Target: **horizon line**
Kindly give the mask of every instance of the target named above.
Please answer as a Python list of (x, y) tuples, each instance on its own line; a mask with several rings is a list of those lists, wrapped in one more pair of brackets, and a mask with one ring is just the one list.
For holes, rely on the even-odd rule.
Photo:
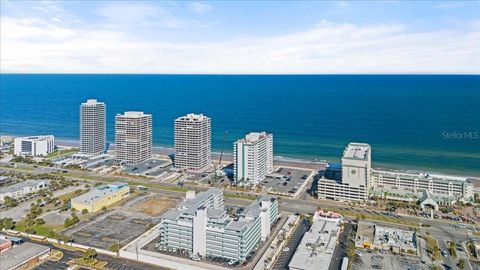
[(123, 72), (115, 73), (74, 73), (70, 72), (60, 73), (52, 72), (54, 73), (34, 72), (30, 73), (24, 72), (0, 72), (0, 76), (3, 75), (173, 75), (204, 76), (370, 76), (393, 76), (430, 76), (434, 75), (439, 76), (479, 76), (480, 73), (121, 73)]

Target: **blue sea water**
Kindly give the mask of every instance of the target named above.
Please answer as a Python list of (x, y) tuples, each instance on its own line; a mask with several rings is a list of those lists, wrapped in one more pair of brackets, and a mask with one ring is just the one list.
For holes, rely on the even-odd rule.
[(231, 152), (233, 141), (252, 131), (268, 131), (274, 134), (274, 155), (294, 158), (339, 160), (345, 145), (352, 141), (370, 143), (373, 148), (373, 162), (375, 167), (394, 167), (406, 169), (423, 169), (480, 176), (480, 76), (426, 75), (257, 75), (59, 75), (1, 74), (0, 79), (0, 133), (18, 135), (51, 134), (63, 139), (77, 140), (79, 136), (79, 104), (93, 97), (107, 104), (107, 140), (114, 142), (114, 115), (129, 110), (138, 110), (153, 114), (154, 134), (154, 145), (171, 147), (173, 143), (173, 122), (175, 118), (190, 112), (203, 113), (212, 118), (212, 131), (213, 149), (220, 150), (225, 130), (229, 132), (226, 151)]

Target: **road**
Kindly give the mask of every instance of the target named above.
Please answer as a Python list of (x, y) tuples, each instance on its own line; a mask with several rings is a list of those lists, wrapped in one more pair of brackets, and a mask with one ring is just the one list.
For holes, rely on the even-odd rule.
[[(168, 270), (168, 268), (161, 267), (139, 262), (116, 257), (109, 256), (101, 254), (97, 254), (96, 260), (101, 261), (106, 261), (107, 263), (106, 267), (109, 269), (124, 270), (140, 270), (144, 269), (151, 270)], [(56, 247), (50, 243), (40, 243), (43, 245), (49, 246), (51, 249), (60, 250), (64, 253), (62, 259), (57, 262), (47, 260), (40, 265), (34, 268), (37, 269), (43, 270), (56, 269), (66, 269), (68, 266), (67, 261), (77, 258), (82, 257), (83, 253), (64, 249), (60, 249)], [(27, 242), (30, 242), (38, 244), (38, 242), (32, 241), (28, 239), (24, 238)]]
[(329, 266), (328, 270), (339, 270), (341, 266), (342, 262), (342, 259), (347, 256), (346, 255), (347, 241), (348, 237), (352, 232), (354, 225), (348, 222), (345, 222), (344, 231), (339, 235), (338, 242), (332, 255), (332, 259)]
[(303, 236), (308, 230), (310, 226), (304, 219), (297, 227), (291, 236), (289, 240), (281, 254), (280, 254), (272, 268), (272, 270), (287, 270), (290, 262), (297, 248), (300, 243)]
[[(458, 244), (460, 244), (471, 236), (471, 232), (464, 228), (456, 228), (452, 225), (457, 223), (440, 220), (434, 220), (413, 216), (405, 216), (401, 219), (408, 221), (417, 222), (430, 225), (433, 230), (432, 235), (439, 238), (439, 243), (443, 251), (446, 247), (446, 241), (454, 241)], [(312, 213), (319, 208), (328, 208), (334, 211), (346, 208), (350, 208), (355, 211), (365, 211), (365, 207), (349, 207), (344, 204), (333, 201), (317, 201), (309, 200), (309, 196), (301, 196), (302, 199), (283, 198), (279, 198), (279, 211), (285, 214), (292, 213)], [(85, 181), (114, 180), (112, 179), (125, 181), (125, 177), (100, 177), (94, 174), (82, 171), (77, 171), (67, 170), (69, 178)], [(162, 186), (176, 186), (169, 184), (159, 184), (158, 188), (150, 187), (147, 191), (159, 194), (163, 196), (168, 196), (176, 198), (183, 198), (186, 193), (179, 191), (175, 191), (162, 189)], [(227, 205), (245, 206), (252, 202), (249, 200), (225, 197), (225, 201)], [(18, 164), (19, 169), (30, 170), (34, 173), (45, 173), (45, 168), (35, 168), (31, 165), (25, 164)], [(454, 262), (449, 258), (445, 258), (445, 264), (455, 269), (456, 262)], [(128, 177), (127, 180), (143, 183), (148, 183), (148, 180)], [(231, 194), (236, 195), (238, 191), (224, 191), (225, 194)], [(194, 187), (195, 190), (200, 191), (207, 189), (206, 187)], [(471, 269), (469, 260), (467, 260), (467, 269)], [(464, 253), (460, 252), (460, 258), (463, 258)], [(17, 170), (13, 168), (3, 168), (9, 170)], [(80, 175), (78, 178), (71, 175)], [(87, 178), (93, 178), (90, 180), (84, 180)]]

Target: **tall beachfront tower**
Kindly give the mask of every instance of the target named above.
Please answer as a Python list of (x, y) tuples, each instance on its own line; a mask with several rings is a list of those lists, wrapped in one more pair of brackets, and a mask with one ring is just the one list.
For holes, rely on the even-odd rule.
[(115, 139), (116, 161), (125, 165), (134, 165), (142, 162), (152, 157), (152, 115), (141, 112), (133, 111), (129, 111), (122, 114), (117, 114), (115, 118)]
[(342, 160), (342, 174), (341, 181), (326, 179), (324, 175), (318, 182), (318, 197), (322, 199), (329, 199), (345, 201), (364, 201), (368, 199), (368, 195), (371, 185), (370, 175), (371, 177), (371, 148), (369, 144), (363, 143), (351, 143), (344, 149)]
[(370, 188), (371, 162), (371, 148), (369, 144), (363, 143), (350, 143), (346, 148), (343, 155), (342, 160), (342, 182), (349, 185), (351, 187), (364, 187), (368, 191)]
[(99, 102), (95, 99), (90, 99), (80, 105), (80, 153), (91, 156), (97, 156), (105, 152), (106, 142), (106, 106), (104, 102)]
[(267, 175), (273, 171), (273, 135), (265, 132), (250, 132), (246, 137), (239, 140), (234, 143), (233, 151), (234, 153), (234, 178), (235, 182), (247, 181), (252, 184), (257, 184), (263, 180)]
[(174, 123), (174, 139), (175, 157), (174, 164), (177, 169), (195, 170), (196, 171), (201, 170), (212, 164), (211, 155), (211, 119), (203, 114), (195, 114), (191, 113), (176, 119)]

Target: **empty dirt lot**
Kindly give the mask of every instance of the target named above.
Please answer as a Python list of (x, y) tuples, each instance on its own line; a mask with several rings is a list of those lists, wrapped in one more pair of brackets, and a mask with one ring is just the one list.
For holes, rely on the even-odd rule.
[(148, 197), (134, 205), (135, 208), (142, 212), (152, 216), (157, 216), (161, 214), (170, 208), (177, 204), (177, 201), (173, 199), (163, 197), (159, 197), (155, 196), (156, 197)]
[(67, 235), (71, 235), (76, 243), (93, 246), (99, 248), (107, 249), (114, 244), (119, 244), (122, 246), (128, 243), (152, 227), (160, 221), (160, 215), (178, 202), (174, 199), (146, 194), (133, 198), (122, 205), (118, 206), (111, 210), (93, 217), (90, 221), (82, 222), (75, 226), (63, 232)]

